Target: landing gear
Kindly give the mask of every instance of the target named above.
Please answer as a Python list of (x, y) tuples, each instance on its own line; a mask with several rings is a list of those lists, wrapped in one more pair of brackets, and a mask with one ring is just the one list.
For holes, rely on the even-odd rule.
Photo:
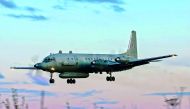
[(107, 74), (111, 75), (105, 78), (107, 79), (105, 80), (110, 81), (115, 81), (115, 77), (113, 75), (112, 77), (112, 72), (107, 72)]
[(67, 84), (75, 84), (76, 82), (76, 80), (74, 79), (67, 79)]
[(53, 84), (54, 82), (55, 84), (55, 80), (53, 78), (53, 73), (50, 73), (50, 78), (49, 83)]
[(108, 76), (107, 78), (106, 76), (106, 80), (109, 81), (115, 81), (115, 77)]
[(51, 84), (55, 82), (55, 80), (54, 79), (50, 79), (49, 81)]

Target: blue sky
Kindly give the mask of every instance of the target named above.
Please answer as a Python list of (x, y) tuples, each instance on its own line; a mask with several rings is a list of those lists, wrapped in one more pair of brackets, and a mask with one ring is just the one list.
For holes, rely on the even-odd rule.
[[(151, 92), (163, 92), (172, 90), (173, 86), (189, 85), (188, 79), (189, 71), (189, 62), (190, 56), (189, 49), (190, 34), (189, 30), (190, 26), (190, 13), (189, 0), (178, 1), (166, 0), (153, 1), (151, 0), (81, 0), (26, 0), (0, 0), (0, 46), (1, 52), (0, 56), (1, 61), (0, 66), (0, 80), (3, 88), (7, 90), (11, 87), (17, 87), (17, 85), (22, 89), (31, 85), (28, 90), (39, 90), (44, 89), (50, 92), (61, 94), (63, 93), (62, 97), (66, 95), (66, 99), (69, 100), (74, 97), (89, 101), (93, 103), (96, 102), (115, 103), (120, 105), (120, 102), (135, 102), (133, 99), (129, 100), (123, 98), (132, 97), (129, 95), (142, 95)], [(79, 84), (74, 87), (67, 86), (64, 80), (56, 78), (58, 83), (54, 86), (47, 84), (49, 76), (46, 72), (43, 77), (39, 77), (28, 71), (10, 71), (9, 66), (27, 66), (33, 64), (32, 57), (38, 55), (38, 61), (40, 61), (50, 53), (57, 53), (60, 49), (64, 52), (71, 50), (74, 52), (91, 53), (119, 53), (124, 52), (127, 48), (131, 30), (136, 30), (138, 39), (138, 48), (140, 58), (163, 55), (174, 53), (180, 55), (175, 59), (169, 59), (158, 64), (153, 64), (146, 67), (141, 67), (131, 71), (126, 71), (131, 73), (118, 74), (118, 78), (121, 78), (118, 83), (112, 84), (119, 89), (117, 90), (110, 84), (106, 84), (104, 80), (104, 76), (97, 76), (83, 81), (79, 81)], [(152, 89), (157, 89), (156, 85), (165, 84), (169, 87), (171, 81), (167, 81), (171, 79), (173, 83), (171, 89), (164, 88), (158, 91)], [(124, 96), (114, 96), (116, 92), (119, 93), (125, 93), (122, 91), (128, 91), (134, 93)], [(93, 82), (86, 84), (91, 79), (96, 80), (97, 84)], [(136, 86), (141, 88), (142, 92), (137, 92)], [(75, 98), (73, 102), (80, 104), (77, 100)], [(63, 88), (70, 91), (60, 90)], [(157, 83), (161, 78), (163, 81)], [(147, 87), (143, 85), (148, 83), (149, 83)], [(101, 97), (105, 98), (102, 100), (98, 99)], [(151, 72), (151, 74), (146, 74), (146, 72)], [(149, 82), (152, 80), (158, 80), (153, 82)], [(60, 97), (59, 102), (63, 101)], [(90, 84), (94, 84), (93, 88)], [(143, 99), (141, 102), (147, 101)], [(179, 72), (184, 74), (182, 76)], [(123, 87), (127, 85), (129, 87)], [(145, 108), (147, 108), (145, 103)]]

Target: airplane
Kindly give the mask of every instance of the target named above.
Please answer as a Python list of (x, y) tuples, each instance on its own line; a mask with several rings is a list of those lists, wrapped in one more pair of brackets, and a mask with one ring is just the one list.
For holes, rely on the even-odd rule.
[(55, 54), (51, 54), (44, 58), (42, 62), (36, 64), (32, 67), (11, 67), (11, 69), (21, 69), (38, 70), (42, 70), (48, 72), (50, 72), (50, 78), (49, 83), (53, 83), (56, 81), (52, 78), (54, 73), (59, 73), (59, 77), (63, 79), (67, 79), (67, 84), (75, 84), (76, 80), (74, 79), (84, 78), (88, 78), (90, 73), (94, 73), (96, 74), (105, 72), (110, 75), (106, 77), (107, 82), (108, 81), (115, 81), (115, 77), (111, 75), (113, 72), (117, 72), (134, 68), (134, 67), (143, 65), (148, 64), (151, 62), (157, 62), (162, 61), (159, 59), (167, 58), (175, 56), (177, 56), (176, 54), (154, 57), (142, 59), (138, 59), (137, 46), (137, 44), (136, 31), (132, 31), (130, 40), (128, 48), (126, 52), (119, 54), (90, 54), (74, 53), (70, 50), (69, 53), (62, 53), (62, 51), (59, 51), (59, 52)]

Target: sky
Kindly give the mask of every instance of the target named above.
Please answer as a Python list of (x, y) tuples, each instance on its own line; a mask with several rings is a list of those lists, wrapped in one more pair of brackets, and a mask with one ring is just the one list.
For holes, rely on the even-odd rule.
[[(0, 53), (0, 92), (3, 98), (9, 97), (11, 93), (11, 88), (17, 88), (18, 92), (25, 95), (31, 109), (39, 109), (40, 91), (43, 90), (47, 93), (45, 105), (49, 108), (56, 107), (56, 109), (64, 109), (66, 101), (71, 103), (73, 109), (89, 109), (93, 108), (93, 103), (100, 107), (104, 106), (108, 109), (122, 109), (125, 107), (128, 109), (134, 108), (147, 109), (165, 109), (162, 94), (165, 94), (169, 96), (177, 94), (181, 86), (187, 87), (184, 94), (183, 109), (189, 109), (190, 105), (190, 100), (189, 95), (190, 89), (190, 64), (188, 60), (190, 59), (190, 47), (189, 49), (190, 34), (189, 30), (190, 26), (190, 13), (189, 0), (176, 1), (168, 0), (161, 0), (157, 1), (147, 0), (47, 0), (0, 0)], [(35, 71), (15, 71), (9, 70), (10, 66), (30, 66), (36, 62), (40, 62), (43, 58), (51, 53), (56, 53), (60, 50), (67, 53), (71, 50), (75, 53), (121, 53), (127, 50), (130, 34), (132, 30), (137, 31), (138, 47), (139, 58), (144, 58), (170, 54), (176, 53), (179, 57), (167, 59), (161, 62), (138, 67), (131, 70), (113, 73), (116, 78), (116, 82), (112, 83), (106, 82), (106, 74), (100, 75), (96, 75), (92, 74), (88, 79), (78, 79), (76, 85), (67, 85), (65, 80), (60, 79), (55, 73), (56, 83), (53, 85), (49, 85), (49, 73), (43, 72), (43, 76), (35, 75)]]

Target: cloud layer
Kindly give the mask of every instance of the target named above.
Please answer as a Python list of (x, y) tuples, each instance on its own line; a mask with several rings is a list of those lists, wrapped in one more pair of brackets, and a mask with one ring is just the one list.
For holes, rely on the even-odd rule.
[[(41, 91), (40, 90), (36, 90), (22, 89), (17, 89), (15, 90), (19, 93), (17, 94), (27, 94), (33, 96), (41, 96)], [(0, 88), (0, 93), (5, 94), (11, 94), (12, 93), (12, 89), (4, 88)], [(48, 96), (56, 96), (56, 94), (51, 92), (45, 91), (45, 95)]]
[(11, 0), (0, 0), (0, 5), (1, 5), (5, 8), (10, 9), (14, 11), (25, 11), (29, 14), (7, 14), (4, 16), (12, 17), (10, 18), (23, 19), (28, 19), (34, 21), (38, 21), (47, 20), (48, 18), (42, 15), (38, 15), (35, 13), (40, 11), (40, 9), (29, 6), (20, 6), (16, 4), (16, 3)]
[(78, 93), (80, 92), (73, 92), (69, 94), (76, 97), (90, 97), (95, 95), (99, 93), (101, 93), (101, 91), (93, 90), (89, 90), (89, 91)]
[[(81, 5), (81, 4), (85, 4), (87, 3), (97, 5), (97, 9), (96, 7), (97, 10), (99, 6), (105, 7), (103, 8), (106, 9), (110, 9), (114, 11), (115, 12), (119, 12), (117, 13), (123, 12), (125, 11), (125, 7), (124, 9), (122, 5), (126, 4), (121, 0), (71, 0), (69, 1), (68, 1), (64, 4), (63, 2), (64, 6), (63, 4), (62, 6), (60, 2), (59, 4), (54, 6), (53, 8), (55, 9), (64, 10), (69, 8), (71, 8), (66, 6), (66, 5), (75, 3)], [(83, 7), (87, 8), (90, 8), (90, 5), (86, 6)]]
[(49, 80), (46, 78), (40, 75), (33, 75), (32, 72), (30, 72), (26, 75), (32, 80), (33, 85), (34, 84), (45, 86), (49, 86)]
[(72, 0), (74, 1), (83, 2), (96, 3), (105, 3), (118, 4), (122, 4), (123, 3), (122, 0)]
[(0, 79), (4, 79), (5, 78), (0, 71)]
[(34, 21), (41, 21), (49, 19), (48, 18), (44, 16), (40, 15), (26, 15), (22, 14), (18, 15), (14, 14), (7, 14), (6, 16), (18, 19), (28, 19)]

